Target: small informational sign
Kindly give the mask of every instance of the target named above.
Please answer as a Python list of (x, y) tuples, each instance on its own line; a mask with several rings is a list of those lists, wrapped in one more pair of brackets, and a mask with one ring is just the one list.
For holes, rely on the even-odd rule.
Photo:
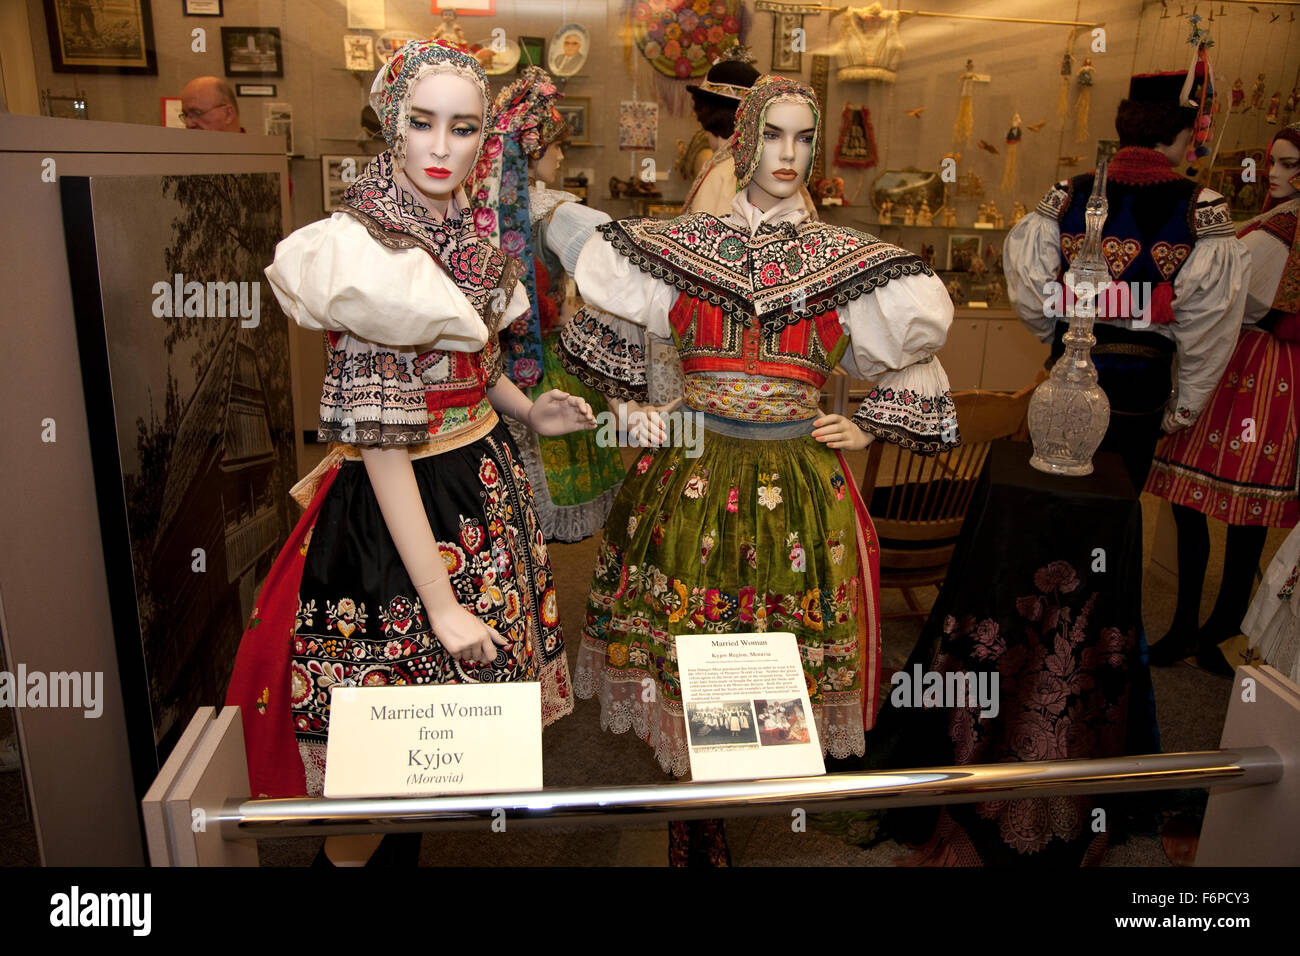
[(324, 796), (351, 797), (495, 792), (542, 789), (542, 766), (540, 684), (534, 682), (490, 684), (420, 685), (384, 687), (337, 687), (332, 692)]
[(696, 781), (730, 780), (813, 775), (825, 773), (821, 746), (805, 682), (795, 634), (785, 632), (768, 633), (679, 635), (676, 640), (692, 777)]

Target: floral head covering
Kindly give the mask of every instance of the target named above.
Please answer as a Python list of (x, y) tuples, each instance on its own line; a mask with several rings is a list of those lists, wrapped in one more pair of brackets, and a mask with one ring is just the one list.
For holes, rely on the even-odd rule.
[[(1279, 140), (1285, 140), (1300, 150), (1300, 122), (1296, 122), (1278, 131), (1273, 138), (1265, 159), (1265, 170), (1267, 170), (1271, 161), (1272, 146)], [(1268, 211), (1274, 206), (1286, 201), (1267, 196), (1264, 202), (1263, 210)], [(1300, 191), (1300, 171), (1294, 176), (1288, 180), (1289, 184), (1298, 191)]]
[(811, 89), (790, 78), (769, 74), (760, 77), (742, 100), (737, 112), (736, 129), (731, 142), (735, 165), (738, 191), (745, 188), (751, 181), (758, 168), (762, 154), (763, 140), (762, 135), (768, 110), (776, 102), (806, 103), (812, 110), (815, 129), (813, 151), (804, 181), (808, 183), (815, 167), (820, 140), (821, 114), (816, 97)]
[(558, 90), (549, 74), (539, 67), (529, 66), (519, 79), (502, 89), (494, 104), (492, 134), (515, 136), (530, 159), (539, 159), (550, 144), (562, 138), (568, 131), (568, 125), (554, 104), (564, 96)]
[[(473, 82), (481, 93), (483, 105), (483, 129), (487, 128), (490, 122), (492, 100), (486, 76), (477, 59), (467, 51), (444, 40), (423, 41), (414, 39), (401, 47), (378, 72), (370, 90), (369, 103), (381, 121), (383, 135), (399, 167), (404, 161), (410, 102), (410, 92), (421, 78), (431, 74), (448, 72), (457, 74)], [(481, 153), (487, 136), (483, 136), (480, 140), (478, 157)]]
[(478, 236), (493, 243), (521, 264), (522, 280), (533, 308), (502, 331), (501, 341), (507, 376), (522, 388), (535, 385), (542, 379), (544, 358), (534, 258), (528, 160), (540, 158), (547, 146), (563, 136), (568, 128), (554, 104), (562, 97), (548, 73), (536, 66), (526, 68), (520, 78), (503, 89), (495, 101), (491, 134), (485, 138), (482, 154), (465, 186), (473, 208), (473, 220)]
[[(1273, 328), (1274, 334), (1289, 341), (1300, 342), (1300, 230), (1296, 227), (1300, 214), (1300, 196), (1293, 195), (1285, 200), (1266, 195), (1262, 212), (1250, 220), (1237, 234), (1238, 239), (1257, 229), (1261, 229), (1271, 234), (1288, 248), (1288, 254), (1273, 302), (1272, 307), (1286, 317)], [(1279, 140), (1285, 140), (1300, 148), (1300, 121), (1285, 127), (1276, 134), (1270, 144), (1269, 153), (1271, 158), (1272, 146)], [(1300, 172), (1287, 181), (1300, 191)], [(1266, 170), (1270, 160), (1266, 157)]]

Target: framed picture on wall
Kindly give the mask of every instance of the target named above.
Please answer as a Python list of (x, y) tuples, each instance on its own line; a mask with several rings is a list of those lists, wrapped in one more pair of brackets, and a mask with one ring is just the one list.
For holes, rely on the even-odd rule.
[(110, 5), (92, 3), (87, 0), (43, 0), (53, 70), (59, 73), (77, 72), (157, 75), (152, 19), (149, 0), (117, 0)]
[(556, 103), (556, 108), (564, 118), (569, 127), (567, 142), (575, 146), (591, 146), (590, 131), (591, 97), (567, 96)]
[(446, 9), (453, 9), (457, 16), (495, 16), (497, 0), (443, 0), (431, 0), (430, 7), (432, 15), (436, 16)]
[(371, 71), (375, 70), (374, 39), (370, 35), (358, 34), (350, 34), (343, 37), (345, 60), (345, 67), (350, 70)]
[(802, 52), (796, 48), (796, 29), (802, 29), (803, 19), (801, 14), (781, 13), (773, 13), (772, 71), (802, 72)]
[(948, 270), (955, 272), (971, 272), (971, 263), (980, 257), (982, 237), (977, 235), (965, 235), (953, 234), (948, 237)]
[(527, 66), (537, 66), (545, 68), (545, 39), (540, 37), (528, 37), (522, 36), (517, 39), (520, 50), (520, 57), (516, 67), (516, 73), (522, 73)]
[(258, 76), (283, 77), (283, 68), (281, 38), (279, 29), (268, 27), (221, 27), (224, 71), (229, 76)]
[(328, 213), (340, 207), (343, 201), (343, 195), (349, 187), (359, 176), (372, 157), (368, 155), (321, 155), (322, 201), (323, 210)]
[(81, 375), (90, 423), (90, 447), (128, 739), (141, 793), (199, 706), (221, 704), (242, 633), (253, 611), (258, 588), (298, 516), (287, 494), (298, 473), (287, 322), (262, 272), (282, 234), (280, 175), (269, 173), (236, 174), (60, 177), (63, 223), (69, 263)]
[(242, 84), (236, 84), (236, 95), (239, 97), (275, 97), (277, 94), (277, 88), (275, 84)]
[(208, 17), (221, 17), (223, 13), (223, 0), (183, 0), (183, 12), (185, 16)]

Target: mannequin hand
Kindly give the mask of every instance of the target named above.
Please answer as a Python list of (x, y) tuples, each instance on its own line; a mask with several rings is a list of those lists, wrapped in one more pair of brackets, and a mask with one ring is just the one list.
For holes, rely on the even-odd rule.
[(553, 389), (538, 397), (527, 413), (527, 423), (537, 434), (545, 436), (557, 436), (580, 430), (594, 429), (596, 425), (595, 417), (589, 404), (579, 396), (574, 396), (558, 389)]
[(1167, 434), (1173, 434), (1189, 426), (1188, 423), (1177, 418), (1173, 410), (1166, 410), (1163, 417), (1162, 424), (1162, 430)]
[(455, 604), (430, 613), (430, 623), (437, 639), (451, 655), (463, 660), (491, 665), (497, 655), (497, 648), (507, 646), (510, 642), (459, 604)]
[(628, 443), (634, 447), (660, 447), (667, 441), (667, 424), (664, 420), (663, 416), (673, 411), (683, 402), (681, 397), (664, 406), (656, 406), (633, 401), (622, 402), (616, 412), (621, 423), (625, 423)]
[(830, 448), (851, 451), (864, 449), (874, 440), (874, 436), (867, 434), (849, 419), (842, 415), (835, 414), (818, 417), (813, 423), (815, 427), (812, 435), (816, 440), (825, 444)]

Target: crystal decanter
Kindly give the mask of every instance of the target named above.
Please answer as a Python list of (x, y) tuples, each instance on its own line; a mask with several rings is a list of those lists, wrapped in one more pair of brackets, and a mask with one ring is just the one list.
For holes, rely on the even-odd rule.
[(1111, 278), (1101, 250), (1102, 229), (1108, 214), (1106, 191), (1106, 163), (1097, 170), (1094, 187), (1085, 207), (1086, 233), (1083, 245), (1064, 276), (1064, 284), (1073, 294), (1073, 305), (1068, 307), (1069, 327), (1063, 338), (1064, 352), (1052, 369), (1050, 377), (1036, 388), (1028, 408), (1028, 424), (1034, 451), (1029, 463), (1039, 471), (1066, 476), (1083, 476), (1093, 473), (1092, 458), (1108, 427), (1110, 411), (1108, 398), (1100, 387), (1090, 351), (1096, 340), (1092, 332), (1099, 296)]

